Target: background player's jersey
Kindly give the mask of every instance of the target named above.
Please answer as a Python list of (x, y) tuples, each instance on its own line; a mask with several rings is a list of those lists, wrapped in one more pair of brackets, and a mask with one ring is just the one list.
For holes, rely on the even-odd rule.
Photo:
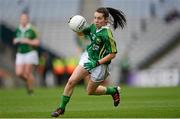
[[(104, 57), (110, 53), (117, 53), (116, 43), (115, 42), (113, 37), (112, 32), (110, 28), (106, 26), (104, 26), (97, 30), (95, 24), (90, 25), (88, 28), (87, 28), (83, 30), (83, 32), (85, 35), (89, 35), (91, 42), (91, 44), (87, 46), (86, 50), (87, 50), (88, 53), (90, 58), (96, 61)], [(109, 62), (111, 61), (107, 62), (107, 64), (111, 63)]]
[[(27, 38), (31, 40), (35, 39), (36, 37), (37, 39), (37, 34), (31, 25), (29, 23), (29, 26), (28, 24), (26, 28), (24, 28), (18, 27), (15, 32), (15, 36), (17, 40), (21, 40), (23, 38)], [(17, 48), (17, 52), (24, 53), (31, 52), (29, 51), (35, 50), (35, 47), (31, 46), (27, 44), (18, 44)]]

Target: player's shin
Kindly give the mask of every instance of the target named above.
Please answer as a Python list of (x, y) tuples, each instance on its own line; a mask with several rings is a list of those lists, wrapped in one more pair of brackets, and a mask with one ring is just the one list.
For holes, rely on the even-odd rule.
[(59, 106), (60, 108), (65, 109), (66, 106), (70, 99), (70, 96), (65, 96), (64, 94), (61, 98), (61, 104)]

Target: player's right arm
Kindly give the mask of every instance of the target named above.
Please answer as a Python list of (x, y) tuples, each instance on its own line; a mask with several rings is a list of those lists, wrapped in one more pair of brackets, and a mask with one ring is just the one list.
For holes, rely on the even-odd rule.
[(84, 36), (84, 33), (82, 32), (76, 32), (76, 33), (79, 37)]
[(19, 43), (19, 38), (18, 40), (17, 34), (18, 30), (16, 29), (13, 35), (14, 35), (13, 44), (15, 45)]
[(91, 30), (91, 26), (93, 25), (90, 25), (84, 29), (83, 30), (82, 32), (76, 32), (76, 34), (80, 37), (81, 37), (85, 35), (90, 35)]

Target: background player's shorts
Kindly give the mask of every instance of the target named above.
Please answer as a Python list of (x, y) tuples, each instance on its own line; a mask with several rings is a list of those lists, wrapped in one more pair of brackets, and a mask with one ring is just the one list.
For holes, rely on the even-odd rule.
[(27, 64), (31, 64), (38, 65), (39, 61), (38, 55), (37, 51), (31, 51), (27, 53), (17, 53), (16, 56), (16, 65)]
[[(98, 66), (89, 71), (91, 76), (91, 80), (93, 80), (95, 82), (102, 82), (103, 81), (108, 77), (109, 73), (109, 66), (106, 64), (102, 64)], [(81, 56), (79, 63), (80, 66), (84, 67), (84, 63), (90, 62), (88, 58), (89, 58), (88, 55), (87, 51), (86, 53), (85, 51)]]

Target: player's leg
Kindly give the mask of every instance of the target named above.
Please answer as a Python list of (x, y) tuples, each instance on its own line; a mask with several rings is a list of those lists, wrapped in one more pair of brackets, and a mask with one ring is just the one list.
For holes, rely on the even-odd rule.
[(25, 81), (26, 85), (26, 86), (28, 93), (32, 91), (28, 91), (33, 88), (30, 88), (33, 86), (28, 85), (32, 82), (29, 81), (29, 76), (27, 74), (27, 70), (26, 61), (30, 59), (31, 58), (26, 58), (26, 54), (17, 53), (16, 58), (16, 75), (21, 78), (21, 79)]
[(30, 75), (29, 71), (30, 73), (30, 69), (29, 65), (28, 68), (26, 64), (22, 64), (24, 65), (16, 65), (16, 75), (19, 77), (24, 81), (25, 81), (28, 94), (32, 94), (33, 90), (32, 92), (33, 87), (33, 83), (34, 77)]
[(71, 96), (72, 93), (75, 85), (82, 79), (88, 75), (90, 74), (81, 66), (79, 64), (75, 69), (73, 73), (69, 79), (65, 87), (63, 95), (70, 96)]
[(90, 95), (104, 95), (106, 91), (106, 87), (99, 85), (102, 83), (100, 82), (95, 82), (91, 80), (89, 80), (86, 90), (87, 90), (87, 94)]
[(87, 86), (90, 79), (90, 75), (86, 75), (88, 76), (84, 77), (83, 81), (85, 85), (86, 86)]
[(113, 99), (114, 103), (114, 106), (118, 106), (118, 105), (120, 101), (120, 95), (119, 90), (120, 92), (120, 87), (107, 87), (100, 85), (100, 82), (95, 82), (91, 80), (90, 79), (87, 87), (87, 91), (88, 95), (111, 95)]
[(87, 86), (87, 91), (88, 95), (111, 95), (115, 93), (116, 91), (114, 87), (106, 87), (101, 85), (100, 86), (101, 82), (95, 82), (91, 80), (89, 80), (89, 82)]
[(25, 78), (24, 73), (25, 65), (23, 64), (16, 64), (15, 69), (16, 75), (26, 82), (26, 76)]
[(89, 95), (111, 95), (113, 97), (114, 105), (115, 106), (117, 106), (119, 104), (120, 100), (119, 87), (107, 87), (100, 85), (108, 76), (109, 75), (109, 71), (107, 70), (109, 70), (108, 65), (101, 65), (99, 66), (93, 70), (92, 70), (90, 79), (87, 87), (87, 91)]
[(57, 109), (50, 115), (53, 117), (58, 117), (60, 115), (64, 114), (65, 109), (67, 104), (68, 103), (73, 92), (73, 90), (76, 84), (82, 79), (88, 75), (90, 74), (82, 67), (82, 66), (78, 65), (69, 79), (64, 89), (64, 92), (61, 98), (61, 102), (58, 108), (59, 109)]
[(33, 92), (33, 84), (35, 80), (35, 78), (33, 74), (33, 70), (34, 66), (38, 64), (39, 59), (38, 56), (37, 51), (31, 51), (29, 52), (25, 54), (24, 53), (24, 58), (25, 62), (24, 60), (25, 65), (25, 69), (24, 74), (27, 80), (27, 88), (28, 94), (32, 94)]
[(16, 58), (15, 65), (16, 63), (15, 68), (16, 75), (26, 82), (26, 77), (24, 75), (25, 66), (24, 61), (24, 55), (19, 53), (16, 54)]
[(27, 88), (28, 94), (32, 94), (33, 92), (33, 85), (35, 78), (33, 74), (33, 65), (31, 64), (26, 64), (25, 66), (25, 70), (24, 75), (26, 76), (27, 82)]

